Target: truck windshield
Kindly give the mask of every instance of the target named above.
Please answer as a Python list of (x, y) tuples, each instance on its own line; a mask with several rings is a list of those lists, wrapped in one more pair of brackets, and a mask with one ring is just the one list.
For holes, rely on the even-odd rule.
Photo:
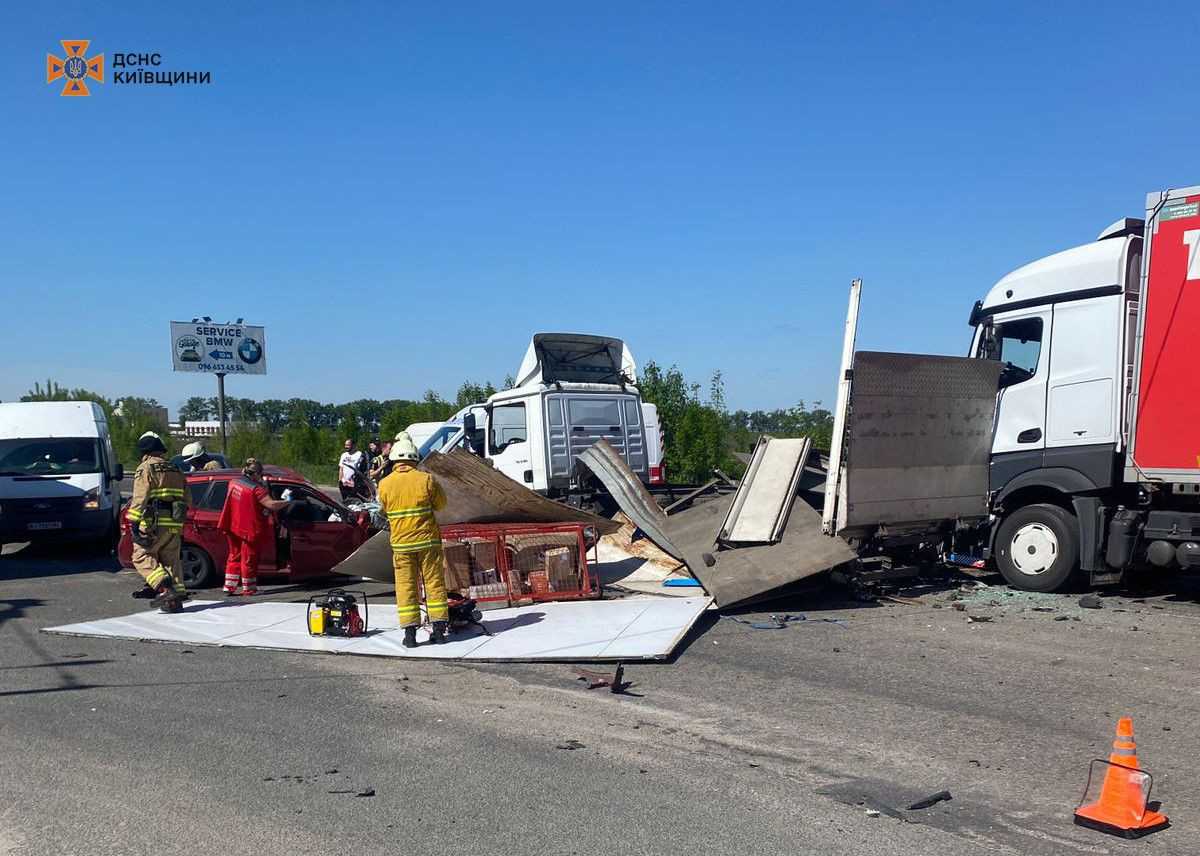
[(95, 438), (47, 438), (43, 439), (0, 439), (0, 475), (17, 476), (50, 476), (95, 473), (102, 471), (99, 444)]

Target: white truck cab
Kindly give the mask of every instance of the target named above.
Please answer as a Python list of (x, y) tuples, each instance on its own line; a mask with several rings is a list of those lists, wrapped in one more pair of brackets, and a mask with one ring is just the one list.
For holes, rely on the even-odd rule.
[(72, 401), (0, 403), (0, 543), (55, 539), (93, 539), (107, 547), (113, 547), (119, 534), (120, 484), (124, 475), (122, 465), (116, 461), (105, 413), (97, 403)]
[(1196, 427), (1200, 418), (1200, 379), (1194, 368), (1200, 300), (1200, 186), (1148, 194), (1145, 219), (1123, 218), (1102, 231), (1094, 242), (1034, 261), (1003, 277), (973, 309), (970, 320), (975, 329), (970, 356), (1002, 362), (989, 468), (990, 540), (980, 552), (992, 557), (1010, 584), (1045, 592), (1063, 586), (1078, 567), (1096, 584), (1115, 582), (1132, 567), (1200, 569), (1200, 448)]
[(1044, 467), (1069, 468), (1089, 474), (1096, 486), (1110, 486), (1117, 457), (1123, 450), (1123, 403), (1132, 389), (1133, 348), (1142, 256), (1142, 220), (1122, 220), (1103, 232), (1097, 241), (1040, 259), (1003, 277), (975, 307), (971, 319), (976, 328), (971, 355), (1003, 361), (992, 451), (992, 487), (996, 491), (1026, 471)]
[(627, 345), (618, 338), (574, 333), (541, 333), (534, 335), (516, 377), (515, 387), (493, 394), (487, 402), (462, 409), (424, 444), (421, 454), (462, 444), (491, 461), (498, 471), (544, 495), (564, 497), (585, 493), (589, 474), (577, 464), (578, 454), (601, 438), (612, 444), (644, 483), (651, 480), (645, 416), (636, 382), (636, 366)]

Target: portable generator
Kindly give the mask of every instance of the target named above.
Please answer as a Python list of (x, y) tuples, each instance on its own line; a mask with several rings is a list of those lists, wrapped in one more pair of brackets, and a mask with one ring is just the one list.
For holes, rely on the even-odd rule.
[(306, 619), (309, 635), (314, 636), (343, 637), (357, 637), (365, 634), (368, 624), (368, 605), (366, 593), (360, 590), (334, 589), (325, 594), (312, 596), (309, 600), (306, 611)]

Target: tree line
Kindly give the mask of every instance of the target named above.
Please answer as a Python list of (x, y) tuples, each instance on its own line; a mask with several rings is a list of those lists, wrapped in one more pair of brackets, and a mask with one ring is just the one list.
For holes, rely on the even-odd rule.
[(832, 432), (833, 416), (818, 401), (811, 406), (802, 401), (789, 408), (749, 411), (742, 409), (730, 412), (725, 403), (724, 378), (719, 370), (710, 379), (707, 397), (701, 397), (701, 384), (688, 381), (675, 364), (667, 369), (650, 360), (645, 366), (639, 379), (639, 388), (645, 401), (656, 405), (664, 438), (666, 472), (670, 482), (702, 483), (718, 469), (732, 476), (740, 475), (746, 467), (736, 454), (750, 452), (761, 434), (783, 437), (810, 436), (816, 448), (828, 449)]
[[(415, 422), (443, 422), (464, 406), (485, 401), (498, 390), (494, 384), (468, 381), (460, 385), (452, 401), (429, 389), (420, 400), (396, 399), (361, 399), (337, 405), (308, 399), (226, 399), (227, 419), (233, 423), (228, 439), (229, 459), (234, 463), (250, 457), (294, 468), (323, 483), (330, 483), (342, 445), (348, 437), (363, 448), (370, 439), (391, 437)], [(638, 384), (645, 402), (656, 404), (664, 437), (666, 477), (674, 483), (699, 483), (709, 479), (716, 468), (734, 477), (745, 469), (736, 453), (750, 452), (761, 433), (781, 437), (810, 436), (818, 448), (829, 449), (833, 415), (818, 402), (811, 406), (802, 401), (787, 409), (728, 411), (723, 376), (718, 370), (710, 379), (706, 396), (699, 383), (688, 381), (677, 366), (664, 367), (653, 361), (646, 364)], [(117, 456), (128, 465), (137, 462), (136, 440), (145, 430), (155, 430), (169, 441), (168, 428), (155, 414), (158, 401), (133, 395), (112, 400), (83, 388), (68, 389), (48, 380), (44, 387), (37, 382), (21, 401), (88, 400), (99, 402), (107, 414)], [(216, 419), (216, 398), (191, 397), (179, 409), (180, 422)], [(501, 388), (510, 388), (514, 382), (507, 376)], [(217, 451), (215, 438), (208, 441), (211, 451)]]

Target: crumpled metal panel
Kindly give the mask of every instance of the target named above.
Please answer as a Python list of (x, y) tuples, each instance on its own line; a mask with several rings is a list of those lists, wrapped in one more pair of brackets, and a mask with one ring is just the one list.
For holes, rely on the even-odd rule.
[(394, 572), (392, 562), (392, 553), (388, 530), (382, 530), (371, 536), (350, 555), (331, 569), (332, 572), (353, 577), (361, 577), (385, 583), (394, 583)]
[[(447, 497), (446, 507), (435, 515), (439, 525), (458, 523), (544, 523), (575, 522), (594, 527), (600, 536), (620, 530), (620, 523), (550, 500), (514, 481), (474, 455), (461, 449), (455, 449), (448, 454), (432, 453), (422, 462), (420, 468), (434, 475)], [(353, 553), (332, 570), (336, 573), (387, 582), (394, 581), (388, 532), (384, 530), (372, 536)]]
[(578, 460), (590, 469), (602, 483), (631, 521), (663, 549), (681, 561), (688, 561), (672, 543), (666, 529), (667, 516), (639, 478), (629, 467), (620, 454), (602, 437), (578, 455)]
[(729, 511), (733, 497), (699, 503), (668, 517), (612, 447), (600, 441), (579, 457), (604, 484), (626, 515), (658, 546), (687, 565), (688, 569), (721, 608), (761, 597), (778, 588), (816, 574), (855, 558), (855, 553), (842, 539), (822, 534), (820, 515), (803, 501), (794, 502), (779, 543), (718, 550), (716, 538)]
[(421, 463), (419, 468), (434, 475), (447, 497), (447, 506), (435, 514), (438, 524), (505, 522), (509, 523), (576, 522), (592, 526), (602, 535), (617, 531), (621, 525), (611, 520), (549, 499), (516, 482), (473, 454), (461, 449), (454, 449), (448, 454), (433, 452)]
[(988, 513), (989, 467), (999, 377), (1002, 365), (995, 361), (956, 357), (859, 351), (855, 354), (844, 481), (845, 501), (839, 507), (839, 530), (984, 516)]

